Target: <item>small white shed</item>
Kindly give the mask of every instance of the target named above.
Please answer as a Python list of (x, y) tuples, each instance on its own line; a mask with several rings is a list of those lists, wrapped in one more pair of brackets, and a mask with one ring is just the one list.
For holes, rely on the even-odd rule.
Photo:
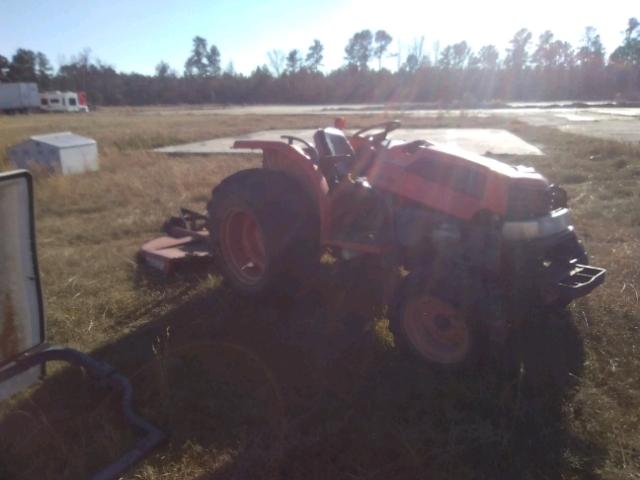
[(9, 158), (16, 168), (31, 170), (44, 170), (49, 173), (59, 173), (66, 175), (80, 173), (87, 171), (97, 171), (99, 167), (98, 160), (97, 144), (95, 140), (69, 132), (60, 132), (48, 134), (31, 136), (28, 140), (9, 148)]

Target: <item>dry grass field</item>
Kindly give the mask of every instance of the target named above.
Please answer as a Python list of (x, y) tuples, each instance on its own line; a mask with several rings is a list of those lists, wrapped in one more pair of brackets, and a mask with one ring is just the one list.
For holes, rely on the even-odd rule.
[[(540, 328), (531, 335), (520, 375), (508, 375), (498, 367), (460, 375), (436, 373), (397, 352), (385, 320), (386, 287), (383, 276), (367, 265), (323, 264), (314, 279), (294, 298), (252, 303), (229, 292), (214, 269), (180, 274), (168, 279), (135, 263), (135, 252), (142, 242), (157, 234), (165, 218), (183, 205), (202, 210), (212, 187), (231, 172), (258, 164), (258, 157), (233, 155), (173, 157), (148, 152), (153, 147), (268, 129), (316, 127), (331, 123), (331, 117), (309, 116), (142, 115), (128, 109), (107, 109), (87, 115), (39, 115), (0, 117), (0, 168), (8, 169), (4, 148), (34, 133), (69, 130), (97, 139), (100, 150), (101, 171), (81, 176), (40, 178), (35, 181), (38, 241), (50, 342), (78, 348), (116, 366), (134, 381), (137, 408), (169, 434), (168, 441), (123, 478), (130, 479), (476, 479), (640, 478), (640, 147), (582, 137), (508, 120), (453, 117), (428, 119), (406, 118), (405, 126), (434, 127), (504, 127), (543, 149), (547, 156), (503, 159), (533, 166), (569, 191), (575, 224), (595, 264), (609, 269), (607, 284), (554, 318), (540, 318)], [(87, 382), (81, 371), (58, 368), (28, 395), (0, 408), (0, 479), (85, 478), (130, 446), (133, 438), (119, 418), (114, 397)], [(350, 126), (361, 126), (382, 119), (383, 115), (350, 117)]]

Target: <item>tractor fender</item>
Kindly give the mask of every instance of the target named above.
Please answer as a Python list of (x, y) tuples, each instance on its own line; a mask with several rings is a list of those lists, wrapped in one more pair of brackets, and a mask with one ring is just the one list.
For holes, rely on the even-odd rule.
[(310, 158), (300, 147), (277, 141), (239, 140), (234, 143), (233, 148), (244, 149), (258, 149), (263, 151), (263, 168), (280, 171), (287, 174), (298, 182), (309, 196), (317, 210), (320, 226), (320, 235), (323, 242), (327, 238), (329, 231), (329, 201), (328, 194), (329, 190), (327, 182), (324, 176)]

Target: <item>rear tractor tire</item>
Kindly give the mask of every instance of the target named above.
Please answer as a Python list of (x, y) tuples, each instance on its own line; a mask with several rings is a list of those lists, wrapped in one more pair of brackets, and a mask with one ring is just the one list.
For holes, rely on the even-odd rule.
[(238, 293), (253, 296), (263, 296), (274, 292), (285, 293), (291, 285), (286, 285), (287, 281), (295, 277), (317, 258), (319, 239), (319, 219), (312, 201), (296, 180), (281, 172), (263, 169), (247, 169), (231, 175), (214, 188), (208, 207), (210, 240), (210, 247), (217, 265), (228, 284)]

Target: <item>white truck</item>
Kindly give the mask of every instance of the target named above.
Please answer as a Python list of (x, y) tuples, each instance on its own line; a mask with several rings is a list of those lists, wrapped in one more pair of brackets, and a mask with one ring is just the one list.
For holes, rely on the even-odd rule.
[(0, 112), (10, 113), (23, 112), (27, 112), (33, 110), (38, 110), (40, 106), (40, 99), (37, 84), (30, 82), (21, 82), (17, 83), (0, 83)]

